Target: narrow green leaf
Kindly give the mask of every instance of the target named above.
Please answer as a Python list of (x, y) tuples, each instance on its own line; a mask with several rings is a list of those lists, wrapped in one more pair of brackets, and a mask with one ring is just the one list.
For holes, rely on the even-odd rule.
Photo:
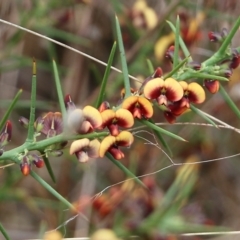
[(111, 162), (113, 163), (126, 174), (126, 176), (130, 177), (131, 178), (143, 187), (146, 188), (147, 188), (144, 183), (129, 170), (120, 162), (115, 159), (114, 158), (111, 154), (107, 152), (106, 155)]
[(149, 58), (148, 60), (147, 58), (147, 64), (149, 71), (150, 74), (153, 74), (154, 70), (153, 64), (152, 63)]
[[(180, 35), (179, 36), (179, 43), (182, 50), (185, 56), (185, 57), (189, 57), (189, 62), (193, 61), (192, 60), (190, 52), (189, 53), (188, 49)], [(174, 33), (176, 34), (176, 29), (174, 25), (169, 21), (167, 21), (167, 22)]]
[(3, 128), (7, 120), (8, 119), (11, 112), (16, 104), (18, 100), (20, 95), (21, 95), (22, 91), (22, 89), (20, 89), (15, 96), (7, 110), (3, 117), (1, 118), (0, 125), (0, 131)]
[(10, 240), (10, 238), (7, 233), (5, 229), (1, 223), (0, 224), (0, 231), (5, 238), (6, 240)]
[(188, 62), (189, 57), (187, 57), (183, 60), (174, 68), (168, 73), (165, 75), (164, 74), (164, 79), (168, 78), (174, 75), (186, 62)]
[(54, 76), (58, 97), (60, 108), (62, 115), (62, 116), (65, 121), (66, 117), (66, 110), (64, 101), (64, 97), (63, 94), (60, 80), (57, 67), (56, 63), (53, 59), (53, 66)]
[(129, 97), (131, 94), (130, 81), (129, 83), (128, 71), (126, 59), (125, 54), (124, 46), (123, 44), (121, 31), (119, 22), (117, 16), (115, 16), (116, 20), (116, 30), (118, 43), (120, 54), (121, 61), (122, 67), (123, 76), (124, 80), (125, 96), (125, 98)]
[(221, 85), (220, 83), (220, 92), (226, 102), (231, 109), (236, 115), (240, 120), (240, 111), (238, 107), (236, 105), (232, 100), (228, 94), (225, 90)]
[(194, 78), (209, 79), (215, 79), (221, 81), (229, 81), (229, 79), (221, 76), (210, 74), (206, 73), (194, 72), (193, 71), (188, 74), (192, 77), (190, 78)]
[(207, 122), (211, 124), (217, 128), (218, 128), (214, 121), (213, 121), (208, 117), (202, 113), (202, 112), (197, 109), (199, 108), (197, 108), (191, 104), (190, 103), (190, 108), (193, 112), (197, 114), (207, 121)]
[(161, 128), (158, 126), (146, 120), (142, 120), (144, 119), (140, 120), (140, 122), (152, 129), (159, 132), (169, 136), (178, 140), (185, 141), (186, 143), (186, 140), (181, 137), (179, 137), (179, 136), (172, 133), (162, 128)]
[(179, 16), (177, 16), (176, 23), (175, 39), (174, 49), (173, 64), (173, 70), (179, 63), (179, 47), (180, 31), (180, 25)]
[(27, 137), (26, 142), (33, 142), (34, 140), (34, 128), (35, 114), (36, 96), (37, 79), (36, 74), (37, 69), (36, 68), (36, 62), (33, 58), (32, 79), (31, 97), (30, 112), (29, 123)]
[[(162, 136), (160, 132), (153, 129), (152, 131), (153, 131), (156, 136), (162, 144), (165, 149), (169, 152), (170, 156), (173, 156), (171, 149), (167, 143)], [(149, 123), (150, 122), (154, 124), (153, 120), (151, 119), (149, 119)]]
[(30, 173), (33, 178), (38, 182), (47, 190), (59, 200), (68, 207), (72, 209), (72, 210), (76, 210), (74, 206), (62, 196), (55, 190), (46, 182), (38, 175), (33, 171), (30, 172)]
[(51, 166), (49, 160), (46, 156), (44, 152), (41, 152), (41, 154), (43, 158), (45, 164), (49, 174), (53, 182), (56, 183), (55, 177)]
[(115, 41), (111, 50), (107, 65), (104, 75), (101, 85), (100, 91), (98, 97), (96, 104), (97, 109), (103, 101), (105, 93), (106, 86), (109, 75), (113, 61), (113, 60), (115, 53), (116, 47), (116, 43)]

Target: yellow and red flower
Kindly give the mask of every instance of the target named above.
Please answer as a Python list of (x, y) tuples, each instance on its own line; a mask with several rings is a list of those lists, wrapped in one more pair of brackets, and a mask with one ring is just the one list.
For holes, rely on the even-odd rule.
[(119, 148), (119, 146), (128, 147), (133, 143), (134, 139), (133, 135), (130, 132), (126, 131), (122, 131), (116, 136), (109, 136), (105, 137), (101, 143), (99, 151), (99, 156), (102, 157), (104, 156), (106, 152), (109, 152), (115, 159), (120, 160), (120, 159), (124, 158), (124, 154)]
[(168, 101), (173, 101), (171, 102), (179, 101), (183, 96), (183, 89), (181, 85), (176, 80), (172, 78), (167, 78), (165, 81), (161, 78), (155, 78), (147, 83), (144, 88), (144, 93), (145, 97), (151, 100), (156, 99), (160, 106), (161, 105), (163, 104), (167, 106), (168, 105)]
[(182, 87), (184, 92), (183, 98), (181, 100), (181, 105), (182, 107), (185, 106), (188, 108), (190, 103), (200, 104), (204, 102), (206, 95), (205, 97), (205, 92), (203, 88), (197, 83), (196, 82), (192, 82), (188, 84), (188, 83), (184, 81), (180, 81), (179, 83)]
[(205, 98), (205, 94), (204, 90), (198, 83), (194, 82), (188, 84), (188, 83), (184, 81), (180, 81), (179, 83), (182, 87), (183, 91), (184, 91), (183, 96), (179, 101), (169, 103), (167, 107), (168, 108), (165, 112), (164, 110), (164, 115), (168, 122), (170, 123), (174, 123), (177, 117), (179, 116), (188, 110), (190, 106), (190, 103), (200, 104), (200, 103), (204, 102)]
[(153, 109), (152, 105), (145, 97), (139, 96), (130, 96), (124, 100), (122, 104), (122, 108), (125, 109), (129, 110), (133, 115), (134, 118), (136, 118), (140, 119), (145, 118), (147, 119), (152, 117), (153, 113)]
[(73, 142), (70, 147), (70, 155), (75, 154), (79, 161), (82, 162), (86, 162), (90, 159), (88, 158), (95, 158), (99, 157), (99, 153), (100, 143), (97, 139), (95, 139), (91, 141), (89, 139), (85, 138), (84, 139), (80, 139)]
[(102, 118), (100, 112), (95, 108), (91, 106), (86, 106), (82, 109), (79, 109), (77, 108), (69, 112), (68, 119), (67, 123), (69, 128), (75, 132), (79, 133), (80, 134), (84, 134), (92, 132), (95, 129), (101, 126), (102, 124)]
[(121, 108), (115, 111), (111, 109), (108, 109), (102, 112), (101, 113), (102, 121), (102, 125), (99, 127), (102, 129), (106, 127), (108, 127), (109, 131), (110, 131), (111, 135), (116, 136), (119, 134), (119, 127), (128, 128), (132, 127), (134, 123), (134, 119), (132, 114), (129, 110)]

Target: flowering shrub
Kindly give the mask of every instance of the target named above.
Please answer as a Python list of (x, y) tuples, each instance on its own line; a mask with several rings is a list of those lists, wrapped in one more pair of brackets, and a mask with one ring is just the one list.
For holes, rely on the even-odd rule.
[[(124, 185), (113, 192), (94, 199), (92, 204), (99, 214), (100, 218), (112, 214), (115, 208), (120, 207), (129, 215), (129, 219), (126, 223), (127, 229), (124, 234), (129, 235), (130, 233), (148, 235), (147, 230), (156, 228), (155, 220), (163, 216), (163, 211), (171, 207), (165, 198), (159, 208), (154, 197), (157, 191), (156, 184), (147, 178), (142, 181), (135, 177), (119, 160), (125, 159), (124, 148), (131, 148), (134, 143), (134, 128), (137, 124), (142, 127), (146, 127), (154, 132), (164, 147), (167, 145), (164, 139), (164, 134), (179, 140), (184, 140), (179, 136), (155, 124), (154, 119), (156, 112), (162, 111), (163, 115), (168, 122), (172, 124), (177, 121), (178, 117), (191, 111), (199, 112), (195, 105), (200, 106), (206, 99), (205, 89), (213, 94), (217, 93), (221, 87), (221, 82), (229, 80), (233, 70), (240, 65), (240, 48), (231, 48), (231, 40), (239, 27), (240, 17), (228, 34), (225, 29), (221, 33), (211, 32), (208, 35), (210, 41), (219, 44), (219, 48), (215, 54), (201, 63), (194, 62), (179, 34), (179, 20), (176, 21), (176, 28), (170, 22), (170, 26), (175, 34), (175, 44), (167, 49), (166, 56), (173, 66), (169, 73), (164, 74), (161, 67), (157, 67), (150, 76), (147, 76), (138, 89), (131, 89), (125, 58), (122, 56), (122, 62), (124, 77), (124, 87), (117, 103), (108, 103), (104, 97), (107, 79), (103, 80), (97, 104), (93, 106), (89, 105), (79, 108), (75, 106), (70, 94), (63, 96), (62, 91), (59, 87), (60, 83), (56, 76), (56, 84), (61, 112), (49, 112), (35, 118), (37, 67), (34, 59), (33, 64), (33, 69), (30, 116), (29, 120), (23, 117), (19, 119), (20, 124), (27, 129), (27, 139), (21, 146), (5, 151), (5, 147), (11, 140), (13, 134), (11, 121), (7, 120), (10, 110), (6, 114), (1, 122), (0, 145), (0, 161), (9, 160), (19, 165), (20, 170), (24, 176), (30, 175), (40, 183), (61, 201), (77, 213), (84, 212), (79, 206), (81, 204), (71, 204), (35, 173), (34, 167), (41, 168), (46, 166), (51, 177), (53, 177), (50, 161), (51, 156), (61, 156), (65, 148), (69, 149), (69, 154), (76, 156), (80, 164), (88, 162), (89, 158), (100, 158), (107, 157), (129, 176), (134, 178), (139, 185)], [(150, 24), (144, 22), (142, 18), (147, 17), (141, 15), (142, 8), (138, 7), (130, 14), (136, 20), (135, 24), (152, 28)], [(120, 52), (124, 53), (123, 45), (118, 20), (116, 20), (117, 35)], [(181, 205), (184, 197), (176, 192), (176, 199), (171, 198), (172, 201), (179, 201), (177, 207)], [(175, 184), (179, 187), (188, 182), (177, 176)], [(189, 173), (184, 167), (179, 174), (182, 178), (184, 172), (193, 178), (194, 167)], [(131, 203), (121, 202), (132, 190)], [(11, 107), (15, 104), (21, 92), (16, 95)], [(185, 56), (180, 56), (179, 48), (181, 48)], [(205, 120), (212, 123), (210, 118), (204, 116)], [(115, 43), (112, 50), (112, 56), (116, 48)], [(138, 213), (133, 213), (132, 204)], [(53, 65), (56, 73), (57, 67), (54, 61)], [(108, 71), (111, 66), (111, 61), (107, 67)], [(160, 208), (160, 213), (153, 211)], [(46, 139), (41, 139), (42, 135)]]

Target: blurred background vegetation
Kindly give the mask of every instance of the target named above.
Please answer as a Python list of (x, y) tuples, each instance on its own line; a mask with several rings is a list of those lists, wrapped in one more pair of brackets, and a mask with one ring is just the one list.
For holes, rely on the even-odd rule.
[[(87, 237), (99, 228), (112, 228), (118, 235), (125, 234), (124, 229), (134, 233), (139, 225), (150, 216), (157, 221), (163, 223), (161, 228), (147, 223), (142, 234), (143, 239), (203, 239), (197, 236), (191, 237), (169, 236), (168, 233), (194, 231), (191, 227), (180, 225), (186, 221), (192, 224), (202, 224), (210, 226), (224, 226), (236, 230), (240, 229), (239, 209), (240, 195), (240, 172), (237, 158), (195, 165), (191, 169), (191, 174), (182, 174), (186, 169), (173, 166), (143, 179), (146, 185), (152, 190), (148, 193), (129, 182), (109, 188), (93, 201), (92, 197), (107, 187), (126, 179), (126, 175), (107, 159), (96, 159), (84, 164), (79, 164), (74, 157), (70, 157), (67, 149), (61, 158), (51, 158), (51, 162), (57, 181), (53, 184), (45, 168), (35, 171), (63, 196), (78, 207), (91, 221), (85, 221), (80, 215), (70, 221), (58, 230), (66, 237)], [(171, 64), (164, 56), (166, 49), (175, 41), (166, 20), (174, 22), (179, 14), (181, 21), (181, 32), (194, 60), (200, 62), (211, 56), (219, 46), (209, 41), (207, 35), (209, 31), (220, 31), (224, 26), (229, 30), (239, 15), (240, 2), (234, 0), (218, 1), (214, 0), (206, 1), (155, 0), (144, 1), (130, 0), (126, 1), (88, 0), (8, 1), (0, 0), (0, 18), (45, 35), (86, 53), (106, 63), (112, 46), (116, 39), (114, 17), (116, 12), (120, 21), (130, 74), (142, 80), (151, 74), (147, 64), (149, 58), (155, 67), (160, 66), (165, 73), (171, 70)], [(73, 101), (79, 106), (91, 105), (96, 100), (105, 67), (76, 53), (38, 37), (1, 23), (0, 32), (0, 117), (4, 114), (5, 110), (20, 87), (24, 90), (21, 98), (11, 115), (13, 126), (12, 141), (8, 148), (19, 146), (25, 140), (26, 132), (18, 122), (20, 116), (28, 117), (29, 113), (31, 82), (31, 70), (32, 58), (36, 58), (38, 69), (37, 114), (50, 111), (59, 111), (52, 67), (52, 58), (58, 63), (64, 94), (71, 94)], [(45, 231), (55, 229), (76, 215), (69, 210), (29, 176), (23, 177), (18, 165), (0, 169), (0, 221), (13, 239), (39, 238)], [(230, 130), (188, 125), (167, 125), (166, 129), (188, 140), (186, 143), (165, 137), (173, 153), (172, 158), (176, 163), (198, 161), (223, 157), (239, 153), (239, 135)], [(137, 133), (142, 139), (136, 140), (131, 148), (126, 150), (126, 156), (122, 163), (137, 175), (142, 175), (157, 171), (171, 164), (150, 131)], [(226, 104), (218, 92), (215, 96), (208, 94), (206, 101), (200, 109), (239, 129), (239, 120)], [(120, 100), (120, 92), (123, 86), (121, 74), (112, 71), (108, 82), (106, 98), (113, 106)], [(239, 83), (240, 69), (236, 68), (229, 83), (223, 85), (238, 107), (240, 102)], [(192, 112), (179, 117), (178, 122), (205, 122)], [(171, 215), (163, 214), (155, 219), (153, 214), (171, 208)], [(155, 122), (166, 122), (162, 113), (155, 114)], [(114, 60), (114, 66), (121, 68), (118, 50)], [(232, 47), (239, 47), (239, 31), (232, 43)], [(210, 239), (234, 239), (234, 237), (216, 237)], [(147, 144), (146, 138), (154, 144)], [(173, 196), (168, 192), (173, 189)], [(179, 184), (179, 176), (183, 177)], [(179, 196), (181, 200), (175, 204)], [(136, 82), (131, 82), (134, 87)]]

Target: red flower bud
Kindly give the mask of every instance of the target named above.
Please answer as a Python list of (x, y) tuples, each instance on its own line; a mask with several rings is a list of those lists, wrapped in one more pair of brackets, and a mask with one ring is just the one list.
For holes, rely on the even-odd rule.
[(25, 177), (26, 176), (29, 175), (31, 168), (31, 164), (29, 162), (27, 157), (25, 156), (24, 156), (21, 163), (20, 162), (20, 167), (21, 171)]

